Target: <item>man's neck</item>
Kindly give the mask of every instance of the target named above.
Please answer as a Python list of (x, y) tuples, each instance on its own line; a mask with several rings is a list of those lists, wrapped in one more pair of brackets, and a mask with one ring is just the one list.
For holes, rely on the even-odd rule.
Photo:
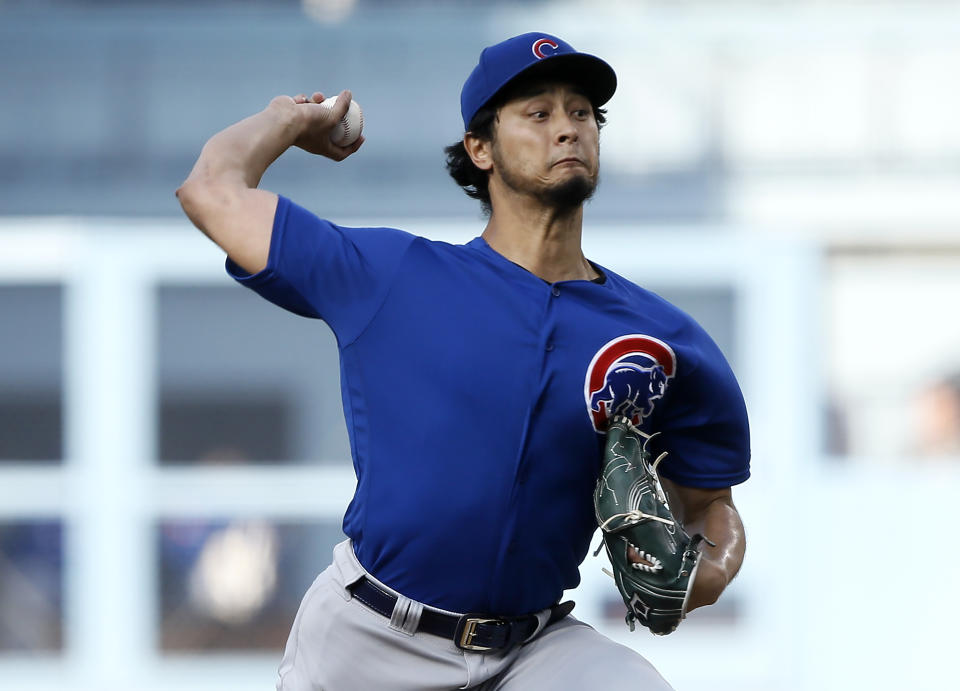
[(550, 283), (567, 280), (591, 280), (598, 277), (598, 273), (584, 257), (581, 246), (583, 207), (566, 210), (545, 207), (526, 200), (526, 204), (497, 204), (482, 235), (489, 246), (503, 256)]

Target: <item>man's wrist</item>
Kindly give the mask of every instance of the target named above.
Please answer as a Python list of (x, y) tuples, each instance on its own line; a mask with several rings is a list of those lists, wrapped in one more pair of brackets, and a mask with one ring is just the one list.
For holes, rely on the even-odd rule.
[(724, 569), (712, 561), (704, 554), (701, 558), (691, 590), (688, 611), (715, 603), (726, 587), (728, 583)]
[(262, 113), (270, 119), (272, 126), (277, 132), (281, 132), (289, 147), (293, 145), (304, 129), (303, 111), (288, 97), (278, 97), (273, 99)]

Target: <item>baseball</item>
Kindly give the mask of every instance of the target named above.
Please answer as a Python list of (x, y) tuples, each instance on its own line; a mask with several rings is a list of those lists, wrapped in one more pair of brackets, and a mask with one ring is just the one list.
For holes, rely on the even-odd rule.
[[(359, 137), (362, 131), (363, 125), (363, 116), (362, 109), (355, 100), (352, 100), (346, 114), (336, 126), (330, 131), (330, 140), (335, 144), (339, 146), (348, 146), (356, 141)], [(337, 100), (336, 96), (323, 100), (320, 105), (332, 108), (335, 104)]]

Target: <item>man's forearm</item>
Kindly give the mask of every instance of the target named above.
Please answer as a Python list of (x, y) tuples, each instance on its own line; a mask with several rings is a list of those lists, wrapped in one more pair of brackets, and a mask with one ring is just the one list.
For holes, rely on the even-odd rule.
[(703, 543), (703, 550), (688, 608), (690, 610), (715, 602), (740, 569), (745, 553), (745, 537), (744, 528), (738, 512), (733, 503), (722, 497), (711, 502), (697, 515), (691, 516), (684, 526), (690, 534), (699, 533), (710, 539), (716, 546)]
[(262, 111), (230, 126), (212, 137), (205, 145), (185, 185), (192, 183), (234, 184), (250, 188), (256, 188), (267, 168), (285, 151), (294, 144), (299, 134), (293, 103), (287, 108), (275, 102)]

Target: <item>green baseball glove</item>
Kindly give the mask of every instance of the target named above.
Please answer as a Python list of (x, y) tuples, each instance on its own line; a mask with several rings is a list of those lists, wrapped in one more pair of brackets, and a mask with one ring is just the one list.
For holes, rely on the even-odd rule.
[(609, 423), (604, 458), (604, 466), (594, 493), (596, 516), (602, 532), (604, 545), (613, 569), (612, 575), (627, 607), (626, 621), (632, 631), (637, 620), (655, 634), (666, 635), (674, 631), (685, 616), (690, 589), (695, 578), (703, 535), (690, 537), (672, 515), (657, 474), (657, 466), (667, 454), (661, 454), (654, 462), (645, 447), (652, 435), (645, 434), (632, 425), (628, 418), (619, 415)]

